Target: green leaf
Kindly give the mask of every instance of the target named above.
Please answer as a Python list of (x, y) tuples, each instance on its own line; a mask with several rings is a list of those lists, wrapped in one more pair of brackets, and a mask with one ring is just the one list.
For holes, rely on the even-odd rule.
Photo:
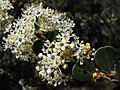
[(109, 46), (104, 46), (106, 47), (101, 47), (96, 51), (95, 56), (95, 61), (96, 65), (102, 69), (103, 70), (107, 72), (113, 70), (114, 70), (114, 66), (116, 59), (115, 60), (116, 52), (116, 51), (113, 47)]
[(95, 71), (95, 67), (93, 62), (88, 60), (84, 60), (84, 63), (83, 68), (88, 71), (90, 72), (94, 72)]
[(73, 66), (72, 73), (73, 77), (78, 80), (83, 81), (84, 81), (92, 79), (93, 72), (95, 71), (95, 67), (93, 63), (94, 62), (91, 62), (87, 60), (85, 60), (84, 64), (86, 64), (80, 67), (80, 65), (79, 61)]

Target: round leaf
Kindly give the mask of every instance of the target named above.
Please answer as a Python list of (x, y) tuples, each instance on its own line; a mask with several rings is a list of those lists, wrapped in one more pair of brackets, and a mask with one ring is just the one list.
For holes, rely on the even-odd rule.
[(86, 64), (81, 67), (80, 68), (80, 63), (78, 62), (73, 66), (72, 73), (74, 78), (80, 81), (84, 81), (92, 79), (92, 77), (95, 67), (94, 69), (94, 64), (91, 62), (86, 60)]
[(113, 47), (109, 46), (104, 46), (106, 47), (102, 47), (97, 50), (95, 54), (95, 61), (98, 66), (99, 67), (103, 70), (107, 72), (114, 69), (114, 64), (116, 60), (115, 61), (116, 51)]

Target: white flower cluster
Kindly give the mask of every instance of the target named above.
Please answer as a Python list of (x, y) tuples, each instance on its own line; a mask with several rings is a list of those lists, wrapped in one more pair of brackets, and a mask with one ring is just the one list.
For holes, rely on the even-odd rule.
[(60, 85), (62, 82), (65, 86), (66, 84), (66, 83), (70, 78), (69, 76), (63, 73), (60, 66), (62, 66), (63, 69), (69, 68), (69, 65), (65, 64), (68, 62), (72, 62), (74, 63), (79, 60), (80, 61), (80, 65), (83, 65), (84, 61), (84, 59), (91, 59), (91, 60), (95, 59), (90, 56), (94, 56), (94, 48), (92, 51), (90, 45), (91, 44), (87, 43), (85, 45), (83, 41), (79, 42), (79, 38), (74, 34), (72, 34), (73, 29), (72, 31), (71, 29), (65, 32), (63, 30), (61, 33), (56, 36), (56, 40), (55, 40), (51, 42), (48, 39), (44, 44), (43, 50), (42, 48), (43, 53), (39, 53), (38, 57), (40, 58), (40, 62), (39, 60), (37, 67), (36, 65), (36, 69), (39, 73), (39, 75), (43, 78), (43, 82), (45, 80), (47, 80), (48, 84), (56, 86)]
[[(27, 21), (26, 18), (22, 18), (18, 20), (17, 20), (15, 24), (14, 22), (12, 26), (11, 23), (7, 29), (6, 27), (6, 32), (10, 32), (10, 33), (7, 38), (3, 38), (5, 41), (6, 42), (4, 48), (5, 46), (5, 49), (9, 48), (13, 51), (11, 52), (16, 54), (16, 58), (20, 58), (19, 57), (23, 60), (27, 60), (26, 61), (30, 59), (28, 58), (32, 58), (35, 57), (35, 54), (33, 53), (32, 46), (36, 39), (37, 39), (34, 33), (36, 32), (34, 32), (35, 30), (34, 23), (28, 19)], [(13, 29), (14, 27), (14, 31)]]
[[(92, 51), (89, 43), (84, 44), (83, 42), (79, 42), (79, 38), (74, 34), (72, 29), (74, 26), (75, 25), (71, 19), (67, 18), (65, 13), (59, 13), (56, 11), (48, 8), (44, 9), (42, 6), (42, 3), (39, 3), (41, 4), (28, 6), (27, 5), (26, 10), (23, 10), (23, 13), (21, 18), (16, 20), (14, 23), (9, 25), (5, 32), (9, 32), (10, 33), (7, 38), (3, 38), (6, 42), (4, 48), (5, 46), (5, 49), (9, 48), (11, 49), (13, 53), (15, 53), (17, 58), (20, 58), (26, 61), (30, 59), (29, 58), (33, 59), (35, 58), (39, 58), (38, 63), (36, 67), (36, 70), (40, 73), (38, 74), (42, 77), (43, 81), (48, 81), (46, 82), (50, 85), (56, 86), (55, 87), (61, 84), (67, 85), (66, 84), (66, 83), (71, 77), (63, 72), (61, 69), (61, 65), (62, 67), (62, 69), (67, 70), (65, 69), (70, 67), (66, 64), (69, 62), (73, 62), (74, 63), (78, 60), (80, 61), (80, 65), (82, 65), (84, 61), (84, 59), (89, 59), (93, 60), (94, 59), (90, 57), (95, 54)], [(36, 34), (40, 34), (46, 33), (50, 31), (54, 31), (53, 32), (57, 29), (58, 33), (55, 40), (51, 41), (48, 39), (45, 41), (42, 49), (42, 53), (39, 53), (38, 56), (34, 54), (32, 48), (35, 41), (41, 39), (37, 37)]]
[(94, 47), (92, 50), (90, 44), (91, 43), (88, 43), (84, 44), (84, 41), (80, 41), (82, 42), (77, 41), (78, 43), (75, 44), (75, 51), (73, 56), (75, 56), (77, 60), (81, 61), (80, 62), (80, 65), (83, 65), (85, 59), (86, 60), (88, 59), (92, 61), (94, 60), (95, 51)]
[[(74, 25), (73, 21), (66, 17), (65, 13), (59, 13), (56, 11), (48, 8), (44, 9), (42, 5), (42, 3), (41, 3), (37, 5), (32, 4), (31, 6), (26, 6), (26, 10), (23, 10), (23, 13), (21, 18), (16, 20), (17, 21), (7, 27), (5, 33), (8, 32), (10, 33), (7, 38), (4, 38), (5, 42), (6, 41), (5, 45), (5, 49), (9, 48), (11, 49), (13, 53), (15, 53), (17, 58), (19, 58), (19, 57), (24, 60), (28, 60), (30, 58), (36, 57), (35, 56), (33, 52), (32, 47), (34, 43), (38, 38), (36, 37), (36, 33), (40, 34), (40, 32), (45, 32), (57, 30), (62, 31), (67, 31), (68, 29), (72, 29), (72, 28)], [(36, 27), (37, 25), (37, 29)]]
[(12, 20), (12, 16), (8, 15), (8, 12), (7, 11), (11, 9), (13, 9), (13, 7), (9, 0), (0, 0), (0, 23), (1, 27), (0, 28), (3, 29), (5, 28), (8, 23), (9, 25), (11, 18)]
[[(43, 50), (42, 48), (43, 53), (39, 53), (38, 57), (40, 58), (40, 62), (39, 60), (37, 67), (36, 65), (36, 69), (39, 73), (39, 74), (43, 79), (43, 81), (47, 80), (48, 84), (53, 85), (56, 87), (57, 86), (63, 83), (65, 86), (66, 84), (66, 83), (70, 78), (69, 76), (64, 74), (61, 70), (59, 66), (62, 65), (65, 70), (66, 68), (66, 64), (64, 63), (68, 60), (69, 62), (69, 56), (71, 55), (64, 57), (64, 53), (65, 54), (71, 54), (68, 52), (71, 52), (71, 50), (67, 50), (69, 51), (66, 53), (63, 52), (62, 54), (62, 50), (64, 51), (66, 47), (67, 47), (71, 46), (69, 47), (73, 48), (73, 44), (69, 42), (71, 41), (69, 41), (71, 36), (72, 37), (74, 36), (74, 34), (70, 35), (69, 30), (67, 31), (69, 32), (65, 32), (63, 31), (55, 37), (57, 37), (57, 40), (55, 40), (51, 42), (48, 40), (46, 40), (46, 42), (44, 44)], [(63, 55), (63, 59), (62, 57)]]
[(66, 17), (66, 13), (58, 13), (58, 11), (47, 8), (45, 10), (42, 6), (42, 3), (38, 4), (40, 5), (32, 5), (29, 7), (25, 7), (28, 9), (24, 10), (23, 9), (23, 13), (22, 17), (24, 18), (28, 18), (32, 20), (33, 18), (35, 21), (34, 23), (39, 27), (38, 30), (46, 32), (55, 30), (59, 30), (60, 31), (65, 30), (65, 31), (73, 27), (74, 27), (74, 25), (73, 21), (72, 21), (68, 18)]
[(47, 54), (47, 56), (43, 55), (42, 54), (41, 52), (41, 54), (42, 56), (41, 57), (39, 53), (39, 57), (43, 58), (42, 59), (42, 61), (39, 61), (37, 67), (36, 65), (36, 70), (39, 71), (39, 75), (44, 79), (41, 81), (46, 81), (46, 79), (49, 85), (54, 85), (55, 87), (61, 84), (61, 83), (65, 83), (63, 84), (66, 85), (66, 81), (70, 80), (69, 79), (69, 76), (66, 75), (62, 73), (61, 68), (60, 70), (59, 65), (62, 65), (63, 61), (62, 63), (61, 58), (61, 57), (54, 54), (56, 53), (51, 54)]

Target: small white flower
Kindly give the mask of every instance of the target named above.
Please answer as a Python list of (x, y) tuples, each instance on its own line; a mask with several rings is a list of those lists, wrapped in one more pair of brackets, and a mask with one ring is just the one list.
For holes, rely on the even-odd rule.
[(65, 50), (65, 46), (63, 46), (62, 45), (61, 50)]
[(39, 52), (38, 57), (41, 58), (43, 54), (41, 52), (40, 54)]
[(55, 48), (53, 48), (53, 53), (56, 53), (58, 50)]
[(83, 63), (84, 62), (80, 61), (80, 65), (83, 65)]
[(49, 67), (46, 72), (49, 74), (51, 73), (51, 69)]
[(74, 48), (74, 43), (71, 43), (70, 46), (72, 48)]
[(66, 65), (65, 63), (63, 66), (64, 69), (67, 69), (68, 67), (67, 63)]
[(40, 68), (37, 64), (36, 69), (38, 72), (40, 69)]
[(95, 58), (91, 58), (91, 61), (95, 60), (93, 59)]

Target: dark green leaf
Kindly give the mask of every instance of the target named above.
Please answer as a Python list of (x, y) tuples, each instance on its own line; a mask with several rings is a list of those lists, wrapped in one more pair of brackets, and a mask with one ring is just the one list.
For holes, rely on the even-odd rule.
[(72, 70), (72, 73), (75, 79), (76, 78), (78, 80), (83, 81), (90, 80), (92, 77), (93, 71), (94, 73), (95, 68), (93, 63), (87, 60), (85, 60), (84, 64), (86, 64), (81, 67), (80, 66), (79, 60), (76, 64), (75, 64)]
[(95, 71), (95, 67), (93, 62), (88, 60), (84, 60), (84, 66), (83, 66), (85, 70), (86, 70), (90, 72), (94, 72)]
[(97, 50), (95, 54), (95, 61), (98, 66), (99, 67), (103, 70), (108, 72), (109, 71), (114, 69), (114, 64), (116, 60), (115, 58), (116, 54), (116, 51), (113, 47), (109, 46), (104, 46), (106, 47), (102, 47)]

